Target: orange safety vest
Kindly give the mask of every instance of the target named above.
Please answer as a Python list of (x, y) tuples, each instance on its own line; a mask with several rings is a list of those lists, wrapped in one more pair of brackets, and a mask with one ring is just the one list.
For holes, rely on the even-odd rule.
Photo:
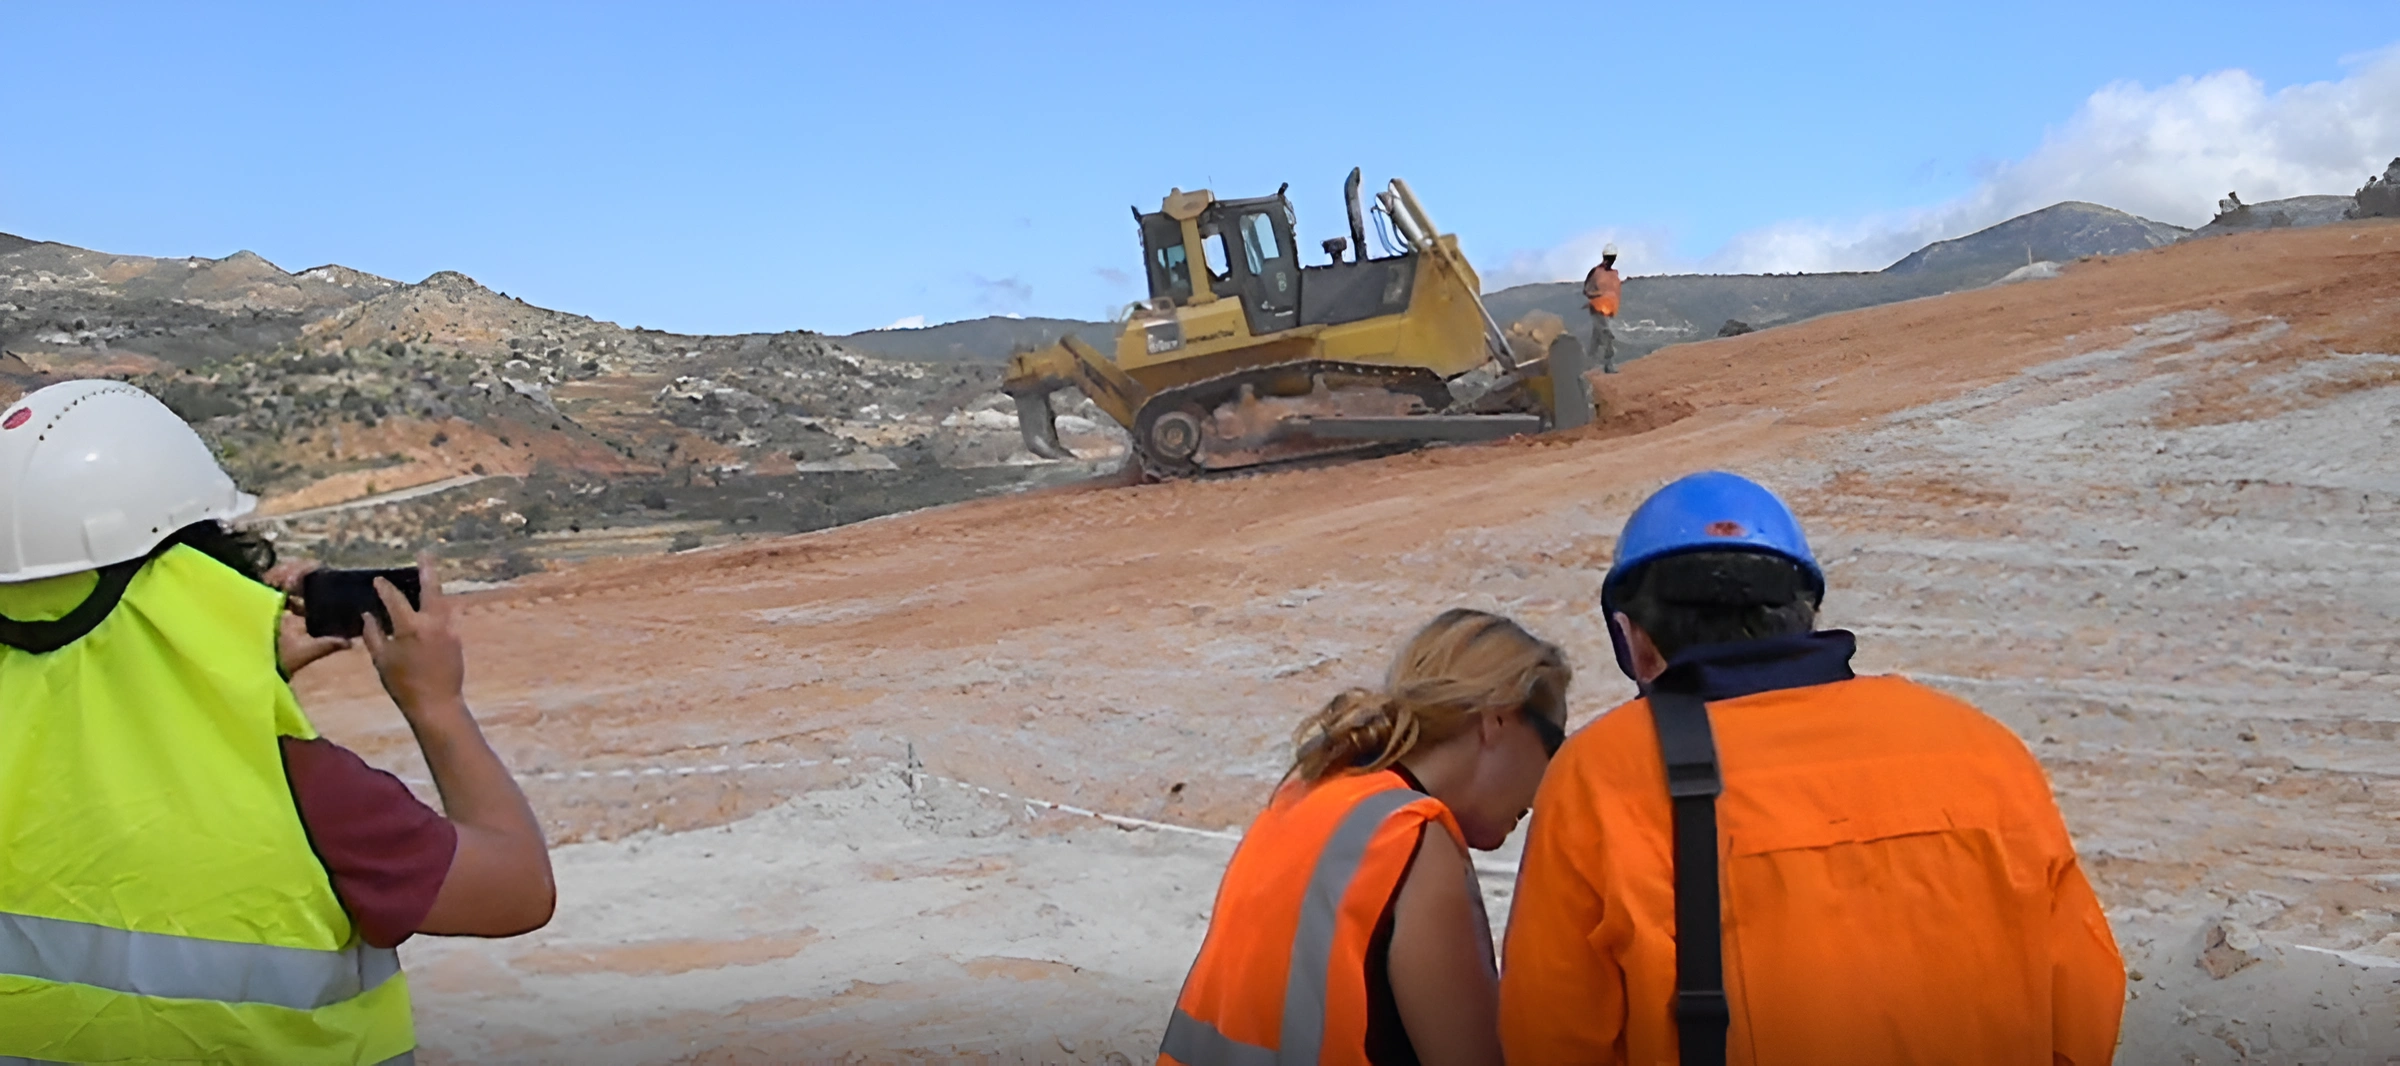
[(1381, 771), (1285, 785), (1249, 830), (1233, 856), (1217, 894), (1210, 929), (1171, 1015), (1158, 1061), (1163, 1066), (1291, 1066), (1320, 1063), (1365, 1066), (1368, 1011), (1366, 956), (1375, 927), (1412, 860), (1423, 826), (1437, 822), (1464, 848), (1463, 833), (1445, 804), (1409, 788), (1397, 773)]
[[(1708, 706), (1725, 789), (1717, 801), (1724, 985), (1731, 1012), (1728, 1063), (1908, 1062), (2096, 1066), (2112, 1059), (2126, 975), (2103, 911), (2085, 877), (2041, 767), (2016, 735), (1969, 705), (1898, 677), (1865, 677), (1711, 702)], [(1620, 705), (1569, 740), (1549, 767), (1534, 808), (1503, 954), (1502, 1030), (1509, 1062), (1677, 1063), (1675, 905), (1670, 803), (1648, 702)]]
[(1615, 269), (1608, 267), (1595, 267), (1586, 277), (1583, 287), (1583, 292), (1593, 313), (1612, 317), (1618, 312), (1621, 292), (1621, 277)]

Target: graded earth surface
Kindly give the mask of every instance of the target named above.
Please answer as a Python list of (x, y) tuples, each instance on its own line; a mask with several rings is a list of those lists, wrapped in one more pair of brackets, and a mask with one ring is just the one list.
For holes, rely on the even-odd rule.
[[(2370, 220), (2250, 233), (2068, 264), (2059, 277), (1915, 300), (1662, 351), (1599, 381), (1603, 420), (1575, 434), (1194, 483), (1057, 487), (681, 555), (576, 564), (463, 597), (474, 706), (532, 797), (558, 849), (559, 917), (539, 934), (507, 941), (417, 939), (405, 947), (427, 1062), (1149, 1062), (1234, 839), (1285, 767), (1292, 724), (1342, 687), (1373, 683), (1406, 632), (1454, 604), (1505, 611), (1570, 651), (1577, 725), (1628, 697), (1594, 601), (1621, 522), (1645, 493), (1694, 469), (1729, 468), (1766, 481), (1796, 505), (1831, 576), (1825, 623), (1858, 633), (1860, 672), (1897, 672), (1969, 699), (2011, 727), (2045, 764), (2132, 972), (2120, 1063), (2384, 1063), (2400, 1056), (2400, 798), (2400, 581), (2400, 221)], [(422, 787), (425, 770), (359, 654), (304, 673), (302, 699), (325, 732)], [(1514, 843), (1480, 862), (1495, 924), (1506, 922)]]

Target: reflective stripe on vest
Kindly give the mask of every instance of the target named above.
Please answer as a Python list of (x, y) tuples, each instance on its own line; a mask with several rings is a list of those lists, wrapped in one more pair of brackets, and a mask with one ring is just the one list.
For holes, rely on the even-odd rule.
[(308, 1011), (345, 1001), (377, 987), (400, 971), (396, 952), (356, 943), (346, 950), (322, 951), (136, 932), (48, 918), (0, 913), (0, 973), (151, 997), (265, 1004)]
[(1162, 1042), (1161, 1053), (1189, 1066), (1280, 1066), (1281, 1061), (1275, 1051), (1234, 1040), (1221, 1034), (1213, 1025), (1195, 1018), (1179, 1008), (1171, 1016)]
[(1325, 1034), (1325, 998), (1342, 903), (1378, 828), (1395, 813), (1426, 795), (1397, 787), (1363, 797), (1345, 814), (1320, 851), (1305, 893), (1286, 978), (1278, 1049), (1269, 1049), (1227, 1038), (1212, 1025), (1178, 1008), (1172, 1015), (1160, 1052), (1188, 1066), (1311, 1066), (1319, 1061)]

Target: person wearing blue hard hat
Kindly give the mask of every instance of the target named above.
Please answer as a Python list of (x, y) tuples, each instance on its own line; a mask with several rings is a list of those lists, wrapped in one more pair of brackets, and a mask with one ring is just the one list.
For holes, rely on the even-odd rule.
[(1816, 628), (1828, 582), (1793, 512), (1767, 488), (1731, 473), (1701, 472), (1668, 484), (1638, 507), (1625, 524), (1600, 595), (1620, 665), (1642, 693), (1579, 731), (1558, 753), (1536, 799), (1506, 937), (1501, 1030), (1510, 1062), (1655, 1062), (1797, 1062), (2106, 1063), (2113, 1057), (2124, 995), (2124, 966), (2037, 761), (2009, 729), (1955, 698), (1895, 676), (1856, 676), (1852, 633)]
[[(1730, 473), (1706, 472), (1682, 478), (1645, 501), (1629, 519), (1618, 542), (1614, 564), (1603, 584), (1602, 601), (1620, 668), (1644, 686), (1666, 667), (1660, 643), (1676, 648), (1810, 633), (1825, 587), (1824, 576), (1795, 517), (1780, 499), (1758, 484)], [(1629, 605), (1642, 616), (1638, 622), (1626, 612)]]

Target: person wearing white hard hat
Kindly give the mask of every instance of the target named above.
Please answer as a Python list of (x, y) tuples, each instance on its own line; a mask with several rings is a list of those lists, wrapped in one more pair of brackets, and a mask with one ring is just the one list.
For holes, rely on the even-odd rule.
[(256, 509), (184, 421), (147, 393), (121, 382), (80, 380), (46, 387), (0, 410), (0, 856), (0, 1062), (409, 1062), (416, 1047), (407, 984), (393, 947), (412, 934), (507, 936), (546, 925), (556, 900), (546, 846), (529, 804), (479, 731), (463, 699), (463, 651), (429, 558), (421, 562), (419, 606), (379, 580), (391, 626), (367, 618), (366, 643), (385, 686), (417, 738), (448, 814), (433, 812), (396, 779), (316, 735), (288, 685), (290, 674), (348, 644), (308, 637), (267, 577), (273, 546), (228, 524)]
[(1618, 256), (1617, 246), (1612, 242), (1604, 246), (1600, 263), (1588, 273), (1581, 288), (1591, 316), (1591, 329), (1589, 349), (1599, 355), (1604, 373), (1615, 373), (1615, 344), (1610, 322), (1618, 312), (1622, 286), (1621, 278), (1614, 265)]

